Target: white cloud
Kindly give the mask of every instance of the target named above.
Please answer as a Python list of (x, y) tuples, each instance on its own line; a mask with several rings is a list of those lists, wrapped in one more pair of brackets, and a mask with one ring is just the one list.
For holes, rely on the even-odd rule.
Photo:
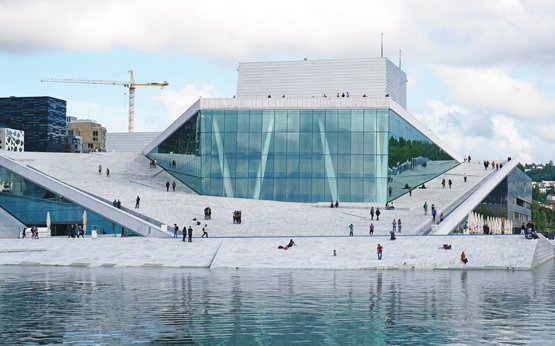
[(495, 68), (449, 67), (443, 66), (438, 68), (440, 76), (449, 89), (455, 101), (470, 108), (487, 109), (493, 112), (509, 113), (521, 118), (533, 118), (548, 117), (555, 113), (555, 104), (540, 92), (533, 83), (523, 80), (519, 80), (512, 77), (507, 69)]
[(457, 149), (462, 155), (469, 154), (477, 160), (490, 159), (490, 160), (503, 159), (509, 156), (515, 157), (520, 156), (526, 161), (530, 161), (534, 157), (540, 157), (544, 160), (551, 155), (550, 147), (555, 143), (555, 139), (551, 140), (547, 147), (537, 147), (534, 143), (534, 138), (537, 128), (533, 126), (523, 126), (509, 116), (501, 114), (491, 114), (454, 105), (448, 106), (437, 100), (428, 100), (425, 110), (416, 114), (414, 116), (432, 129), (440, 138), (452, 147)]
[(287, 0), (270, 2), (253, 0), (221, 1), (189, 1), (167, 0), (162, 2), (114, 0), (79, 1), (67, 0), (48, 1), (32, 0), (22, 1), (8, 0), (0, 2), (0, 50), (16, 52), (51, 50), (58, 51), (100, 51), (122, 46), (151, 51), (170, 49), (210, 58), (221, 58), (235, 62), (247, 58), (272, 55), (276, 52), (293, 52), (299, 56), (375, 56), (379, 54), (379, 34), (384, 32), (386, 55), (397, 57), (397, 49), (402, 48), (406, 59), (439, 62), (465, 62), (495, 64), (500, 62), (531, 61), (551, 63), (555, 43), (551, 35), (555, 30), (555, 8), (550, 1), (469, 0), (464, 2), (429, 0), (411, 2), (402, 0), (378, 1), (347, 0), (343, 1)]
[(192, 84), (188, 84), (181, 89), (176, 91), (168, 89), (162, 90), (159, 96), (154, 97), (153, 99), (162, 106), (166, 113), (165, 120), (167, 126), (176, 119), (195, 102), (201, 97), (205, 98), (212, 97), (215, 91), (215, 86), (207, 84), (203, 85), (200, 89)]

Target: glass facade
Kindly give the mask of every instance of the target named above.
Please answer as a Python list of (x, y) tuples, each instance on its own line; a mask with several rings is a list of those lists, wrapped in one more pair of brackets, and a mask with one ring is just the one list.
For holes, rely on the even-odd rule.
[(531, 211), (532, 193), (531, 178), (527, 176), (524, 172), (517, 167), (512, 170), (482, 202), (474, 211), (482, 215), (487, 216), (506, 218), (510, 219), (513, 223), (514, 228), (513, 233), (520, 233), (520, 226), (531, 220)]
[(417, 130), (405, 120), (391, 110), (389, 120), (389, 142), (388, 165), (388, 200), (394, 199), (408, 192), (408, 188), (413, 189), (458, 165), (458, 162), (450, 156), (438, 146)]
[[(47, 212), (50, 212), (52, 236), (69, 235), (71, 224), (82, 224), (83, 220), (83, 212), (85, 209), (37, 185), (0, 166), (0, 207), (5, 210), (21, 222), (27, 226), (36, 225), (40, 227), (46, 227), (46, 222)], [(90, 231), (96, 226), (98, 230), (98, 234), (121, 234), (121, 227), (87, 209), (87, 232), (90, 236)]]
[(51, 152), (65, 152), (66, 112), (66, 101), (50, 97), (10, 97), (8, 98), (0, 98), (0, 127), (6, 127), (19, 130), (23, 130), (25, 133), (24, 151)]
[[(234, 110), (201, 110), (151, 152), (148, 156), (200, 194), (241, 198), (262, 199), (295, 202), (319, 202), (337, 200), (344, 202), (382, 202), (397, 197), (407, 191), (403, 189), (406, 176), (413, 186), (427, 180), (456, 165), (455, 161), (424, 136), (389, 109), (260, 109)], [(393, 143), (395, 166), (387, 165)], [(408, 170), (403, 164), (408, 160), (413, 163), (412, 174), (404, 173)], [(389, 185), (393, 191), (389, 198)]]

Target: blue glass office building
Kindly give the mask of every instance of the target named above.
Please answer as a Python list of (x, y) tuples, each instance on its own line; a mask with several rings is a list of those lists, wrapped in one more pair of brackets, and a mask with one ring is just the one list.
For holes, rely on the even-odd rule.
[(65, 152), (66, 105), (66, 101), (50, 97), (9, 97), (7, 98), (0, 98), (0, 127), (7, 127), (19, 130), (25, 131), (25, 151), (52, 152)]
[[(244, 108), (248, 100), (231, 99), (223, 100), (201, 100), (183, 117), (188, 118), (168, 136), (148, 152), (148, 156), (198, 193), (205, 195), (298, 202), (318, 202), (336, 200), (347, 202), (385, 202), (410, 191), (406, 187), (414, 188), (459, 164), (454, 158), (401, 116), (402, 108), (397, 106), (399, 113), (385, 104), (395, 103), (384, 98), (384, 107), (370, 107), (371, 101), (365, 98), (337, 100), (333, 98), (317, 100), (267, 100), (264, 106)], [(305, 106), (298, 106), (306, 102), (313, 104)]]

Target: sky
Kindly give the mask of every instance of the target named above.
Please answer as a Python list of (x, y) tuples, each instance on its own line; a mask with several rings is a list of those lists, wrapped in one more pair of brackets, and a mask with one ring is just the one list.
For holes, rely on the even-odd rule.
[(517, 1), (513, 0), (463, 1), (426, 0), (413, 1), (303, 0), (258, 1), (254, 0), (214, 1), (80, 0), (0, 0), (0, 96), (51, 96), (66, 100), (68, 115), (98, 120), (112, 132), (127, 131), (127, 90), (122, 86), (78, 84), (40, 83), (42, 78), (69, 78), (115, 80), (127, 80), (129, 68), (134, 70), (136, 83), (169, 81), (169, 87), (138, 87), (136, 91), (135, 131), (162, 131), (200, 97), (232, 97), (236, 90), (238, 62), (255, 61), (380, 57), (380, 33), (384, 35), (384, 55), (397, 64), (402, 49), (402, 67), (408, 77), (407, 110), (463, 155), (470, 154), (476, 159), (495, 159), (520, 156), (526, 162), (546, 162), (554, 158), (555, 138), (555, 42), (555, 3), (551, 0)]

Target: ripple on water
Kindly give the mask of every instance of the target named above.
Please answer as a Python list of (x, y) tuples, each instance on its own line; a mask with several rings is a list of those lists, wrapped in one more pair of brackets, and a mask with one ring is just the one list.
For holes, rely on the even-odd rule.
[(117, 345), (133, 343), (156, 344), (308, 344), (395, 344), (414, 345), (419, 344), (456, 345), (479, 344), (544, 344), (555, 336), (548, 321), (555, 320), (555, 283), (553, 262), (530, 272), (476, 271), (383, 271), (253, 270), (154, 269), (27, 267), (0, 267), (0, 335), (2, 344), (110, 344)]

